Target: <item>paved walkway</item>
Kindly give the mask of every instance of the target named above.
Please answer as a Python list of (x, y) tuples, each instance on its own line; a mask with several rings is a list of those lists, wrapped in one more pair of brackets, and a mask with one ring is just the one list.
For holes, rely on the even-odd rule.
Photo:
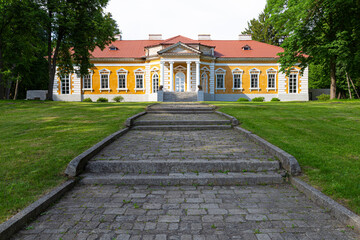
[[(80, 183), (76, 187), (24, 229), (15, 235), (13, 239), (140, 239), (168, 240), (183, 239), (246, 239), (253, 240), (310, 239), (355, 239), (359, 237), (351, 230), (332, 217), (326, 210), (319, 207), (287, 183), (270, 185), (238, 186), (215, 186), (211, 184), (177, 186), (127, 185), (117, 184), (97, 185)], [(132, 130), (99, 153), (91, 162), (105, 161), (122, 163), (143, 161), (142, 168), (154, 161), (162, 162), (166, 164), (186, 161), (196, 163), (205, 161), (209, 164), (221, 161), (230, 163), (237, 161), (262, 163), (269, 168), (269, 163), (276, 163), (275, 158), (253, 143), (248, 141), (240, 134), (232, 130), (170, 131), (144, 131)], [(176, 119), (209, 120), (222, 117), (210, 114), (174, 114), (147, 114), (142, 120)], [(194, 170), (194, 175), (199, 171), (190, 165), (184, 165), (186, 171)]]

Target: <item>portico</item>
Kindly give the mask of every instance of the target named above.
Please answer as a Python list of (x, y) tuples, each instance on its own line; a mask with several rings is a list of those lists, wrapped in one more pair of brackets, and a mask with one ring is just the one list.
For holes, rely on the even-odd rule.
[[(196, 87), (200, 85), (200, 59), (178, 59), (160, 59), (160, 85), (166, 86), (165, 79), (167, 78), (169, 84), (168, 88), (163, 88), (167, 91), (173, 92), (173, 91), (177, 92), (181, 92), (188, 91), (186, 92), (198, 91), (198, 87)], [(195, 75), (195, 88), (192, 83), (192, 77), (192, 73), (196, 74)], [(186, 63), (186, 68), (178, 64)], [(195, 67), (195, 71), (192, 71), (192, 67), (196, 66)], [(169, 70), (167, 76), (165, 69)], [(174, 67), (176, 64), (178, 65), (174, 70)], [(186, 77), (186, 84), (185, 83), (185, 75)]]

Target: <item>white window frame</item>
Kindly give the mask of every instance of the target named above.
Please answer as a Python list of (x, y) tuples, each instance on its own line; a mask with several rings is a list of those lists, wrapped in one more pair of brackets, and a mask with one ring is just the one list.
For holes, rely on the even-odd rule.
[[(215, 86), (216, 88), (214, 89), (219, 90), (223, 90), (225, 93), (226, 87), (225, 82), (226, 70), (222, 69), (223, 68), (218, 68), (215, 72)], [(223, 86), (222, 88), (218, 88), (217, 79), (218, 81), (218, 75), (222, 75), (223, 77)]]
[[(60, 77), (60, 91), (61, 95), (70, 95), (71, 93), (71, 73), (67, 74), (61, 74)], [(62, 86), (63, 88), (62, 78), (66, 76), (68, 76), (69, 84), (69, 93), (63, 93), (62, 90)]]
[[(82, 84), (83, 88), (82, 89), (83, 91), (87, 90), (93, 92), (92, 84), (93, 76), (93, 72), (94, 71), (90, 70), (88, 75), (84, 75), (82, 78)], [(90, 88), (87, 88), (83, 87), (85, 86), (85, 76), (90, 76)]]
[[(159, 91), (160, 81), (159, 75), (157, 71), (155, 72), (153, 72), (152, 77), (152, 93), (157, 93)], [(155, 85), (154, 78), (155, 74), (157, 77), (157, 89), (155, 92)]]
[[(233, 93), (236, 89), (237, 90), (243, 91), (242, 84), (243, 81), (242, 80), (244, 71), (241, 69), (237, 68), (233, 70), (232, 69), (233, 79), (233, 89), (232, 87)], [(235, 88), (235, 75), (240, 75), (240, 86), (239, 88)]]
[[(121, 91), (125, 91), (127, 92), (128, 90), (127, 85), (128, 87), (127, 83), (127, 79), (128, 71), (122, 68), (116, 71), (117, 75), (117, 92)], [(120, 88), (119, 80), (119, 76), (121, 75), (125, 75), (125, 88)]]
[[(100, 92), (105, 91), (111, 92), (110, 91), (110, 70), (103, 68), (105, 69), (103, 69), (99, 71), (100, 79)], [(102, 85), (101, 83), (103, 74), (105, 76), (107, 76), (108, 86), (108, 88), (102, 88), (101, 85)]]
[(206, 93), (207, 93), (208, 84), (208, 80), (209, 78), (207, 72), (204, 71), (201, 75), (201, 83), (203, 83), (204, 81), (205, 86), (202, 86), (202, 90)]
[[(251, 91), (255, 90), (260, 91), (260, 70), (255, 68), (253, 68), (249, 70), (250, 80), (250, 89), (249, 87), (250, 91)], [(253, 75), (257, 75), (257, 87), (253, 88), (252, 86), (251, 88), (252, 78), (251, 80), (252, 76)]]
[[(288, 77), (288, 94), (298, 94), (299, 90), (299, 70), (294, 68), (293, 69), (292, 68)], [(296, 91), (297, 92), (290, 93), (290, 75), (295, 75), (296, 85), (295, 83)]]
[[(269, 68), (271, 69), (266, 70), (267, 74), (267, 93), (270, 90), (276, 90), (277, 88), (277, 80), (276, 82), (277, 76), (277, 70), (273, 68)], [(269, 76), (270, 74), (274, 74), (274, 87), (272, 88), (269, 87), (269, 80), (270, 80)]]
[[(138, 69), (134, 71), (135, 79), (135, 92), (140, 91), (145, 91), (144, 82), (145, 79), (144, 78), (145, 71), (144, 70), (139, 68), (140, 69)], [(137, 75), (143, 76), (142, 77), (142, 86), (144, 87), (140, 88), (137, 88)]]

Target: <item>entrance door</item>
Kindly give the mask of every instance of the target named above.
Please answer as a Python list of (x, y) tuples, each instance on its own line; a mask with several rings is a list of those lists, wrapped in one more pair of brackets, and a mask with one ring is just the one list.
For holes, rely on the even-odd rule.
[(181, 72), (177, 72), (179, 73), (176, 73), (175, 78), (175, 91), (178, 92), (185, 92), (185, 74)]

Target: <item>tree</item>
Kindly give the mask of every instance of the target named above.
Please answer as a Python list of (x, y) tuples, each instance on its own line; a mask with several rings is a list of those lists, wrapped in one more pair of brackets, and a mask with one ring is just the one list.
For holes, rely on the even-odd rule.
[[(358, 40), (359, 12), (359, 1), (353, 0), (271, 0), (267, 0), (266, 12), (270, 15), (269, 21), (277, 31), (280, 31), (282, 35), (287, 36), (282, 45), (285, 51), (280, 55), (281, 70), (288, 73), (291, 67), (299, 62), (302, 71), (306, 68), (309, 63), (318, 64), (325, 60), (329, 66), (330, 77), (331, 81), (330, 92), (331, 99), (336, 98), (336, 80), (337, 64), (340, 59), (346, 59), (346, 64), (350, 68), (350, 63), (354, 58), (356, 54), (347, 58), (344, 52), (348, 52), (354, 42), (351, 36), (356, 35)], [(359, 44), (355, 44), (356, 52), (360, 52), (358, 48)]]
[(283, 38), (279, 36), (277, 31), (275, 31), (274, 27), (267, 21), (269, 17), (269, 15), (263, 12), (258, 16), (258, 19), (253, 19), (248, 22), (248, 28), (244, 29), (246, 30), (241, 33), (244, 34), (251, 34), (254, 40), (270, 44), (278, 46), (280, 45)]
[(0, 99), (9, 99), (12, 86), (15, 79), (19, 84), (19, 79), (27, 73), (30, 69), (32, 62), (36, 61), (36, 56), (38, 55), (42, 57), (41, 53), (42, 35), (41, 28), (39, 21), (42, 17), (39, 6), (30, 0), (0, 0)]
[(117, 24), (112, 18), (110, 14), (105, 14), (102, 8), (106, 7), (108, 0), (42, 0), (42, 7), (46, 12), (47, 16), (45, 28), (47, 35), (47, 52), (49, 80), (48, 89), (48, 99), (52, 100), (53, 84), (57, 66), (61, 69), (63, 73), (68, 73), (74, 70), (74, 65), (80, 66), (80, 75), (88, 74), (88, 69), (92, 67), (90, 60), (91, 52), (97, 47), (104, 49), (105, 46), (115, 40), (114, 37), (118, 32)]

